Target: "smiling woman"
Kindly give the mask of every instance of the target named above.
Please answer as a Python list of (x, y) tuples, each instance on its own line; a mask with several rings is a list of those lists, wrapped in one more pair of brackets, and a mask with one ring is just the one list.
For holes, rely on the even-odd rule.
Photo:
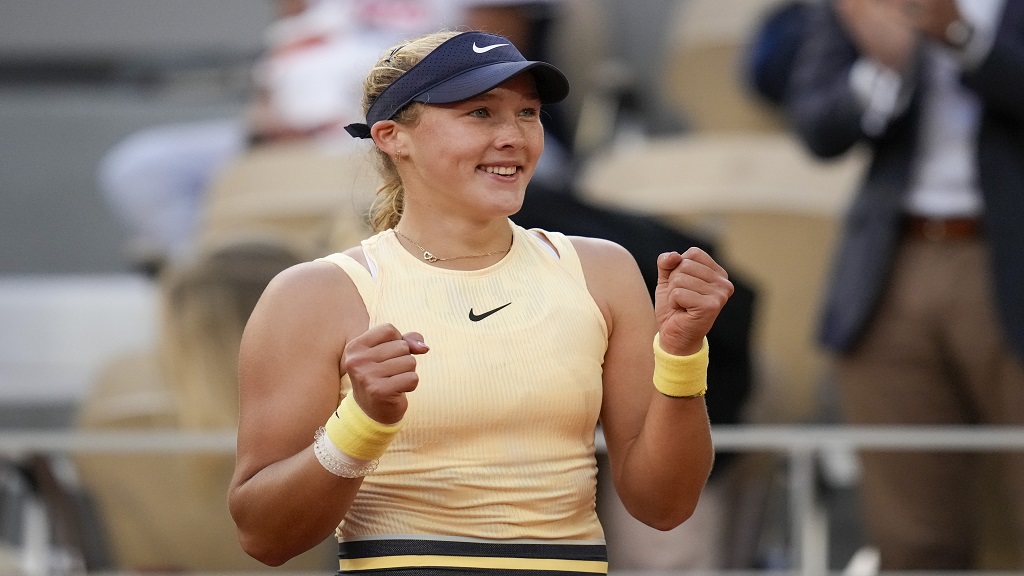
[(513, 221), (545, 143), (539, 108), (568, 95), (568, 80), (550, 64), (526, 60), (506, 38), (479, 32), (444, 32), (415, 39), (385, 52), (364, 83), (365, 122), (346, 127), (351, 135), (372, 140), (382, 179), (372, 220), (377, 233), (356, 247), (282, 271), (268, 286), (247, 324), (240, 351), (240, 416), (237, 459), (229, 500), (243, 548), (256, 559), (275, 566), (336, 533), (341, 572), (416, 575), (495, 572), (496, 576), (527, 573), (602, 574), (608, 570), (603, 531), (595, 511), (596, 486), (595, 427), (602, 425), (617, 491), (630, 514), (660, 530), (676, 526), (691, 514), (711, 467), (712, 449), (706, 407), (707, 333), (734, 289), (724, 269), (699, 248), (661, 254), (655, 309), (635, 261), (624, 248), (606, 241), (517, 226)]
[[(394, 47), (364, 82), (366, 123), (349, 125), (345, 129), (355, 137), (371, 138), (371, 126), (381, 123), (380, 129), (401, 125), (413, 125), (419, 122), (423, 103), (430, 103), (434, 111), (447, 110), (450, 114), (486, 120), (492, 113), (486, 106), (498, 97), (491, 89), (522, 72), (529, 71), (534, 83), (527, 92), (535, 100), (527, 102), (510, 102), (511, 106), (522, 105), (522, 124), (532, 120), (533, 135), (541, 138), (539, 151), (535, 142), (529, 152), (539, 156), (542, 146), (543, 135), (537, 114), (542, 102), (556, 102), (565, 98), (569, 89), (567, 80), (557, 69), (546, 63), (527, 60), (502, 37), (483, 33), (464, 34), (440, 33)], [(399, 143), (391, 143), (386, 147), (375, 147), (374, 151), (384, 182), (378, 192), (378, 201), (371, 219), (377, 231), (396, 226), (404, 208), (405, 191), (413, 174), (399, 175), (399, 162), (410, 150)], [(538, 158), (531, 158), (529, 163), (495, 163), (488, 166), (490, 172), (501, 171), (510, 176), (525, 167), (530, 170), (521, 181), (524, 186), (532, 174)], [(447, 141), (455, 135), (438, 134), (432, 139), (424, 139), (429, 147), (454, 143)], [(387, 131), (382, 137), (391, 138), (394, 131)], [(516, 156), (525, 153), (517, 150)]]
[[(483, 210), (506, 218), (521, 208), (527, 184), (532, 177), (543, 149), (544, 137), (539, 115), (541, 102), (536, 95), (535, 82), (528, 74), (512, 77), (484, 94), (457, 103), (432, 105), (418, 117), (414, 138), (409, 130), (399, 129), (396, 123), (378, 122), (373, 129), (375, 138), (381, 148), (401, 155), (396, 167), (405, 188), (402, 220), (398, 226), (406, 237), (419, 240), (430, 237), (429, 224), (419, 217), (440, 211), (448, 214)], [(494, 240), (498, 245), (460, 245), (460, 235), (450, 234), (435, 239), (433, 248), (440, 253), (453, 254), (489, 253), (507, 245), (508, 235)], [(507, 224), (498, 220), (496, 224), (507, 228)], [(433, 158), (431, 162), (422, 162), (422, 158)], [(421, 209), (412, 209), (412, 204), (419, 204)], [(439, 248), (437, 242), (446, 244)]]

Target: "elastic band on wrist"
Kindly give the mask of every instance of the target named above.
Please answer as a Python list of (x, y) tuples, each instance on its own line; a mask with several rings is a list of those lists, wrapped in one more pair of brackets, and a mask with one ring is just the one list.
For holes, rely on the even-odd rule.
[(324, 427), (328, 438), (342, 452), (354, 458), (364, 460), (376, 460), (383, 454), (402, 426), (402, 422), (388, 425), (377, 422), (364, 413), (350, 393), (342, 401), (335, 412), (328, 420)]
[(315, 433), (314, 438), (313, 450), (317, 459), (324, 468), (336, 476), (347, 478), (361, 478), (373, 472), (379, 464), (379, 460), (366, 460), (354, 458), (338, 449), (327, 436), (324, 427), (320, 427)]
[(707, 390), (707, 373), (709, 362), (709, 345), (705, 336), (701, 349), (696, 353), (685, 356), (680, 356), (667, 353), (660, 347), (660, 334), (656, 334), (653, 343), (655, 359), (655, 365), (653, 381), (657, 390), (667, 396), (675, 398), (687, 398), (703, 396)]

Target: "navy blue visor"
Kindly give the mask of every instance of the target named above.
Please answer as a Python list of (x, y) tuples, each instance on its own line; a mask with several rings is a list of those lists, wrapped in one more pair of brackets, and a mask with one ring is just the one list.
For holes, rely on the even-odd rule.
[(365, 124), (357, 123), (346, 126), (345, 130), (355, 138), (370, 138), (370, 128), (376, 122), (390, 119), (411, 102), (442, 104), (465, 100), (488, 91), (517, 74), (528, 71), (533, 75), (541, 103), (561, 102), (569, 93), (569, 85), (565, 76), (553, 65), (539, 61), (529, 61), (504, 37), (487, 33), (472, 31), (457, 35), (441, 44), (387, 87), (369, 107)]

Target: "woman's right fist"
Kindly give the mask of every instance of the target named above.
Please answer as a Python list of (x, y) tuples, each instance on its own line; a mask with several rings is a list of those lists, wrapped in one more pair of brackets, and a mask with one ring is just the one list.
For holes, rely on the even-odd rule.
[(352, 393), (358, 405), (372, 419), (383, 424), (392, 424), (402, 419), (408, 406), (405, 393), (415, 390), (418, 384), (415, 355), (426, 353), (429, 349), (419, 333), (413, 332), (403, 334), (391, 324), (380, 324), (369, 329), (346, 345), (342, 359), (342, 371), (348, 374), (352, 383)]

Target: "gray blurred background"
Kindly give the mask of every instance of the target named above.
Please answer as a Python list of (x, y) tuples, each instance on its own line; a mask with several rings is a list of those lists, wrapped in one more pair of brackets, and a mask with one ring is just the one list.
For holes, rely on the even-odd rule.
[(0, 274), (104, 273), (125, 270), (125, 231), (103, 202), (95, 183), (95, 169), (103, 153), (120, 139), (137, 129), (160, 123), (222, 117), (238, 113), (246, 97), (247, 67), (260, 48), (261, 35), (272, 15), (270, 2), (259, 0), (5, 0), (0, 5), (0, 248)]

